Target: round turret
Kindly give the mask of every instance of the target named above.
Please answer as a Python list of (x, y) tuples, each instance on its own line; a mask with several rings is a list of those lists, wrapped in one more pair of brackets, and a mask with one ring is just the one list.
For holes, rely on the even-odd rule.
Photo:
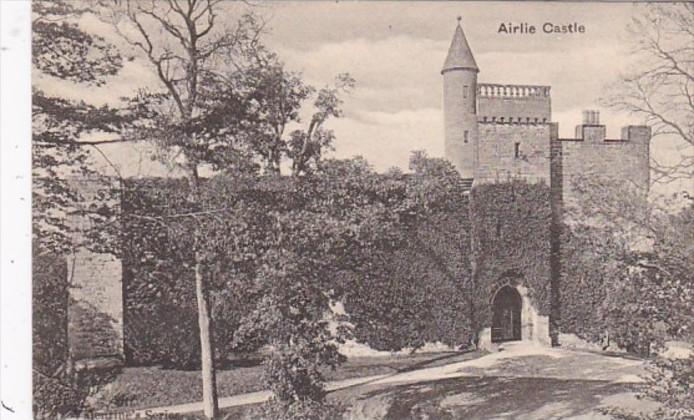
[(478, 130), (476, 101), (478, 68), (466, 39), (458, 17), (458, 24), (441, 73), (444, 79), (444, 113), (445, 135), (445, 156), (458, 170), (463, 178), (472, 178), (476, 167), (477, 157)]

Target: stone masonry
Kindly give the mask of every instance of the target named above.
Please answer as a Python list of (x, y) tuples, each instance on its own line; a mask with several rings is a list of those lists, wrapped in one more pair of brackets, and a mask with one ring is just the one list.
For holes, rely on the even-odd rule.
[[(77, 367), (96, 367), (115, 363), (120, 364), (123, 360), (123, 332), (122, 263), (114, 254), (94, 252), (84, 243), (82, 233), (92, 228), (90, 218), (77, 214), (70, 217), (70, 222), (77, 232), (73, 240), (75, 247), (72, 254), (67, 257), (67, 270), (69, 289), (68, 322), (68, 346), (71, 359), (77, 363)], [(100, 200), (99, 191), (105, 187), (103, 182), (91, 179), (82, 179), (74, 182), (87, 203)], [(109, 206), (119, 206), (120, 202), (110, 202)]]
[[(582, 123), (576, 127), (574, 138), (558, 138), (558, 124), (551, 122), (551, 99), (549, 86), (476, 83), (480, 71), (459, 22), (442, 69), (444, 91), (445, 157), (474, 185), (520, 179), (533, 183), (542, 182), (551, 188), (552, 230), (556, 234), (565, 214), (565, 209), (577, 199), (574, 183), (579, 177), (593, 174), (632, 183), (646, 191), (649, 183), (649, 153), (650, 129), (645, 126), (628, 126), (623, 128), (621, 139), (606, 139), (606, 126), (600, 124), (598, 111), (585, 111)], [(522, 324), (525, 331), (522, 338), (547, 344), (552, 320), (535, 318), (527, 314), (536, 312), (528, 299), (523, 299)], [(551, 284), (553, 307), (559, 306), (558, 262), (547, 261), (552, 273)], [(489, 343), (489, 326), (484, 326), (479, 338), (483, 346)], [(557, 256), (560, 245), (558, 238), (552, 238), (552, 254)], [(470, 109), (470, 90), (474, 90), (475, 107)], [(525, 286), (519, 285), (519, 294), (525, 290)]]

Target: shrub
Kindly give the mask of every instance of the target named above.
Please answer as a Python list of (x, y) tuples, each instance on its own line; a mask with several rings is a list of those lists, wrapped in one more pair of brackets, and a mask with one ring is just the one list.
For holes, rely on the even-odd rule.
[(35, 418), (48, 419), (67, 416), (77, 416), (82, 412), (87, 392), (83, 389), (67, 384), (59, 379), (50, 377), (35, 370), (33, 372), (33, 407)]
[[(68, 353), (67, 332), (68, 279), (66, 259), (57, 255), (39, 255), (34, 251), (32, 270), (32, 278), (33, 292), (32, 296), (33, 350), (33, 362), (35, 369), (50, 376), (67, 360)], [(35, 243), (33, 248), (36, 252), (38, 248)]]
[(639, 394), (639, 398), (647, 398), (661, 404), (655, 411), (648, 413), (636, 413), (623, 408), (609, 407), (602, 411), (616, 419), (627, 420), (658, 420), (663, 419), (682, 420), (694, 418), (694, 392), (692, 392), (692, 384), (694, 384), (694, 354), (687, 358), (675, 359), (657, 358), (649, 364), (649, 374), (646, 378), (646, 390)]

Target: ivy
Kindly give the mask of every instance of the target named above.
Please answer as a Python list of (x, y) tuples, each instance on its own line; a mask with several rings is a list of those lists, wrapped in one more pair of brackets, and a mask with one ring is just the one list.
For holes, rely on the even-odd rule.
[[(326, 308), (331, 300), (342, 300), (357, 339), (379, 349), (398, 350), (436, 341), (463, 347), (473, 341), (479, 327), (490, 323), (489, 297), (505, 283), (524, 284), (541, 315), (550, 313), (550, 247), (551, 213), (548, 186), (521, 182), (476, 186), (469, 201), (454, 173), (435, 162), (420, 161), (414, 175), (391, 174), (377, 175), (358, 162), (337, 162), (325, 166), (323, 176), (307, 181), (280, 179), (244, 183), (216, 180), (216, 207), (243, 206), (234, 220), (249, 233), (245, 245), (237, 243), (235, 261), (219, 267), (212, 291), (218, 355), (244, 347), (251, 350), (266, 343), (256, 328), (273, 328), (279, 331), (290, 331), (280, 318), (263, 319), (286, 303), (288, 313), (304, 304), (292, 306), (292, 299), (325, 299), (324, 303), (306, 301), (310, 308)], [(170, 234), (171, 225), (158, 224), (152, 215), (165, 216), (189, 212), (185, 180), (147, 180), (125, 193), (124, 212), (131, 224), (125, 230), (130, 238), (125, 250), (128, 257), (125, 290), (126, 314), (126, 347), (133, 362), (187, 365), (197, 360), (194, 297), (190, 286), (182, 282), (192, 270), (185, 237)], [(320, 325), (323, 316), (320, 311), (308, 318)], [(263, 299), (276, 302), (268, 308)], [(184, 360), (171, 359), (184, 353)]]
[(549, 315), (551, 306), (550, 264), (552, 224), (551, 193), (549, 187), (544, 183), (531, 184), (519, 179), (504, 183), (479, 185), (472, 188), (470, 204), (471, 229), (473, 241), (473, 256), (476, 266), (471, 286), (476, 299), (474, 313), (480, 326), (491, 325), (490, 299), (494, 292), (505, 284), (517, 285), (521, 284), (528, 288), (530, 299), (541, 315)]

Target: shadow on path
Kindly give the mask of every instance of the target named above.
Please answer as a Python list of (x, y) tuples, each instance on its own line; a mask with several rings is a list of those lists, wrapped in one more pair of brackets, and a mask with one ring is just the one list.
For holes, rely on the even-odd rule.
[(332, 389), (327, 392), (330, 394), (342, 390), (359, 387), (367, 386), (375, 382), (387, 379), (403, 373), (415, 371), (420, 369), (438, 367), (447, 365), (451, 359), (456, 359), (454, 363), (470, 360), (483, 356), (485, 354), (475, 350), (463, 350), (465, 351), (451, 352), (435, 358), (421, 361), (408, 366), (400, 367), (388, 366), (394, 371), (390, 373), (373, 375), (362, 380), (359, 378), (354, 378), (354, 384), (342, 386), (336, 389)]
[[(616, 394), (635, 391), (636, 386), (632, 384), (617, 384), (606, 381), (578, 380), (569, 380), (549, 378), (501, 377), (464, 377), (386, 387), (377, 385), (358, 396), (355, 402), (361, 412), (381, 413), (383, 419), (395, 420), (408, 419), (492, 419), (534, 419), (563, 418), (594, 413), (594, 408), (601, 405), (606, 397)], [(362, 418), (356, 412), (353, 418)], [(381, 407), (368, 407), (370, 403)]]

